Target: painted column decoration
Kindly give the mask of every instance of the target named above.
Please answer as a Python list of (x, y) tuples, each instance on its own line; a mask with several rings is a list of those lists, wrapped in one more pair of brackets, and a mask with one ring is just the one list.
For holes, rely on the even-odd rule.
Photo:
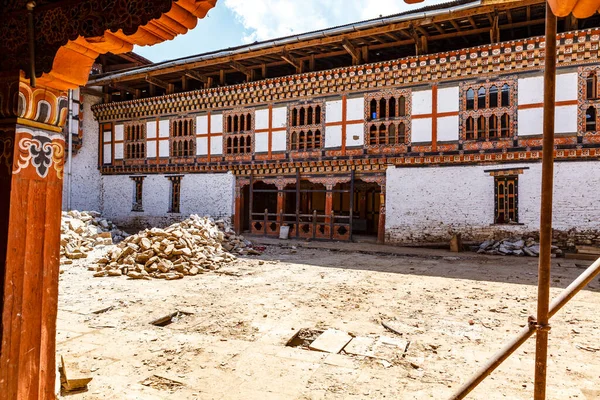
[[(0, 115), (6, 122), (0, 125), (0, 240), (0, 257), (2, 324), (0, 348), (0, 392), (7, 398), (53, 398), (55, 374), (54, 366), (60, 244), (60, 229), (65, 141), (62, 131), (67, 115), (67, 93), (42, 87), (31, 88), (23, 77), (16, 74), (0, 78)], [(10, 102), (18, 101), (18, 105)]]

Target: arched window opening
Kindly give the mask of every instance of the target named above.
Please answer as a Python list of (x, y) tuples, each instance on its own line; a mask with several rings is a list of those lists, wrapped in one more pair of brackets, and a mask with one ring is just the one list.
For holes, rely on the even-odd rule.
[(251, 114), (247, 114), (246, 121), (246, 130), (249, 131), (252, 129), (252, 118)]
[(320, 106), (316, 106), (315, 109), (315, 124), (320, 124), (321, 122), (321, 108)]
[(312, 107), (308, 107), (307, 114), (307, 125), (312, 125), (313, 123), (313, 109)]
[(471, 88), (469, 88), (466, 93), (466, 109), (469, 110), (474, 110), (474, 90)]
[(301, 131), (299, 135), (299, 139), (298, 148), (299, 151), (305, 150), (306, 146), (306, 141), (305, 132), (303, 131)]
[(477, 105), (478, 109), (485, 109), (486, 107), (486, 90), (484, 87), (480, 87), (478, 91), (478, 98)]
[(487, 120), (484, 116), (479, 116), (478, 120), (477, 121), (477, 130), (476, 139), (479, 140), (483, 140), (485, 139)]
[(399, 116), (406, 116), (406, 100), (404, 96), (400, 96), (398, 104), (399, 112)]
[(466, 135), (465, 139), (468, 140), (473, 140), (475, 139), (475, 135), (474, 122), (473, 117), (468, 117), (466, 121), (466, 130), (465, 128)]
[(396, 112), (396, 99), (395, 97), (391, 97), (389, 101), (389, 118), (395, 118), (397, 113)]
[(394, 124), (390, 124), (388, 128), (388, 142), (387, 144), (391, 145), (395, 145), (397, 141), (396, 140), (396, 127)]
[(227, 154), (232, 154), (232, 138), (228, 137), (226, 143)]
[(378, 144), (385, 144), (387, 134), (387, 130), (385, 124), (381, 124), (379, 127), (379, 131)]
[(586, 110), (586, 132), (593, 132), (597, 130), (596, 117), (596, 111), (595, 107), (591, 106)]
[(245, 128), (245, 115), (243, 114), (241, 114), (239, 118), (239, 131), (243, 131)]
[(402, 122), (401, 122), (398, 127), (398, 144), (402, 144), (406, 143), (406, 131), (405, 124)]
[(500, 137), (504, 138), (508, 138), (510, 135), (510, 119), (509, 115), (505, 113), (505, 114), (502, 115), (501, 120), (501, 126)]
[(498, 107), (498, 88), (494, 85), (492, 85), (489, 90), (489, 108), (493, 108)]
[(306, 148), (308, 149), (312, 149), (314, 145), (313, 138), (313, 133), (310, 129), (307, 133), (306, 140)]
[(586, 78), (586, 99), (596, 99), (597, 97), (597, 75), (593, 72), (591, 73)]
[(510, 105), (510, 88), (508, 84), (504, 84), (502, 87), (501, 94), (501, 106), (504, 107), (509, 107)]
[(238, 132), (239, 130), (239, 120), (237, 115), (236, 114), (233, 118), (233, 132)]
[(315, 134), (314, 144), (315, 142), (315, 148), (320, 148), (321, 144), (321, 131), (316, 129)]
[(382, 98), (379, 102), (379, 117), (382, 118), (386, 118), (387, 116), (387, 103), (386, 99)]
[(239, 142), (238, 137), (234, 137), (233, 140), (233, 148), (235, 153), (239, 153), (240, 151), (239, 146)]
[(292, 126), (298, 126), (298, 111), (295, 107), (292, 111)]
[(299, 118), (299, 125), (306, 125), (305, 120), (306, 110), (303, 108), (300, 109)]
[(370, 118), (373, 120), (378, 119), (377, 106), (377, 101), (374, 99), (372, 99), (370, 103)]
[(371, 125), (369, 133), (369, 139), (370, 145), (377, 145), (377, 128), (375, 125)]
[(230, 133), (232, 132), (232, 118), (233, 117), (229, 116), (227, 118), (227, 132)]
[(489, 117), (489, 138), (492, 139), (497, 139), (498, 137), (498, 117), (494, 115), (493, 115)]

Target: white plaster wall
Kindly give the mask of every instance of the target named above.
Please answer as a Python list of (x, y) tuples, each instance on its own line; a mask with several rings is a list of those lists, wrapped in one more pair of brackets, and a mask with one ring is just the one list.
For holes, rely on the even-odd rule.
[(166, 226), (187, 217), (191, 214), (208, 215), (215, 217), (230, 217), (233, 213), (234, 189), (235, 179), (231, 173), (222, 174), (186, 174), (182, 179), (181, 183), (180, 214), (168, 213), (170, 206), (171, 184), (166, 175), (147, 175), (144, 180), (143, 187), (143, 212), (131, 212), (135, 190), (135, 182), (127, 175), (106, 175), (102, 177), (102, 196), (105, 207), (103, 213), (105, 217), (126, 228), (137, 229), (147, 226)]
[(342, 126), (326, 126), (325, 144), (325, 148), (337, 148), (341, 147), (342, 139)]
[(338, 122), (342, 121), (342, 100), (337, 100), (333, 101), (326, 101), (326, 122)]
[(459, 140), (459, 116), (449, 116), (445, 117), (438, 118), (437, 123), (437, 140), (441, 142), (446, 141), (455, 141)]
[(437, 93), (438, 97), (437, 106), (437, 113), (451, 112), (455, 112), (459, 111), (459, 86), (454, 86), (450, 87), (439, 88)]
[(431, 142), (432, 138), (432, 118), (419, 118), (417, 119), (412, 119), (411, 141), (414, 143)]
[(159, 138), (168, 138), (170, 135), (170, 124), (168, 119), (164, 119), (159, 121), (158, 128), (158, 134)]
[(211, 117), (211, 133), (222, 133), (223, 131), (223, 115), (221, 114), (212, 114)]
[(577, 100), (578, 82), (578, 76), (576, 72), (560, 74), (556, 76), (556, 101), (562, 101)]
[[(541, 135), (543, 132), (543, 108), (539, 108), (522, 109), (518, 111), (518, 136)], [(577, 131), (577, 105), (570, 105), (568, 106), (560, 106), (555, 108), (555, 133), (571, 133)]]
[(207, 134), (208, 132), (208, 116), (206, 115), (196, 116), (196, 134)]
[(347, 125), (346, 130), (346, 147), (358, 146), (362, 146), (364, 143), (364, 124), (355, 124)]
[(347, 113), (346, 119), (349, 121), (356, 120), (364, 120), (364, 96), (359, 98), (347, 98), (347, 105), (346, 109)]
[(259, 153), (264, 152), (268, 152), (268, 132), (264, 132), (262, 133), (255, 133), (255, 152)]
[(555, 112), (555, 133), (577, 133), (577, 120), (578, 114), (577, 105), (571, 105), (569, 106), (564, 106), (556, 107)]
[(114, 129), (114, 133), (115, 139), (116, 141), (120, 141), (124, 140), (124, 125), (122, 124), (115, 124)]
[(213, 136), (215, 137), (211, 137), (210, 146), (212, 155), (221, 155), (223, 152), (223, 137), (221, 136)]
[(518, 105), (530, 104), (543, 103), (543, 91), (544, 93), (543, 76), (536, 76), (523, 78), (518, 79)]
[[(91, 106), (101, 102), (101, 98), (85, 94), (82, 95), (83, 119), (81, 122), (83, 135), (81, 149), (73, 156), (72, 161), (71, 190), (71, 208), (79, 210), (91, 210), (101, 212), (101, 199), (100, 195), (101, 187), (101, 176), (97, 166), (98, 162), (99, 132), (99, 124), (94, 118)], [(67, 210), (68, 180), (67, 171), (65, 170), (63, 197), (63, 209)]]
[(287, 147), (287, 132), (285, 131), (275, 131), (277, 132), (272, 132), (272, 151), (275, 152), (286, 151)]
[(425, 114), (432, 114), (432, 93), (430, 88), (429, 90), (413, 91), (412, 94), (412, 115)]
[(203, 156), (208, 154), (208, 138), (206, 137), (196, 138), (196, 142), (197, 155)]
[[(541, 179), (541, 163), (529, 164), (505, 164), (480, 166), (401, 168), (391, 167), (387, 170), (386, 195), (386, 234), (391, 242), (432, 241), (448, 240), (453, 233), (462, 233), (464, 238), (482, 240), (495, 233), (514, 234), (537, 231), (539, 227), (539, 218)], [(600, 230), (600, 192), (589, 188), (600, 187), (600, 161), (586, 161), (582, 162), (556, 162), (555, 175), (553, 228), (560, 230)], [(519, 177), (518, 188), (519, 192), (518, 211), (520, 225), (494, 225), (494, 178), (483, 170), (527, 167)]]
[(266, 109), (255, 110), (255, 129), (257, 130), (264, 129), (268, 129), (269, 127), (269, 111), (270, 110)]
[(273, 129), (286, 128), (287, 126), (287, 107), (274, 107), (272, 111), (272, 127)]
[(543, 108), (532, 108), (530, 109), (526, 109), (518, 110), (518, 136), (522, 136), (537, 135), (541, 134), (543, 130)]

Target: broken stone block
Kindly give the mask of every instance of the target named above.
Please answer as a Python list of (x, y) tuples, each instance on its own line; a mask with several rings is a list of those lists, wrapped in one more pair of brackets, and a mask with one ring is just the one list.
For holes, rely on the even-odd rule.
[(327, 329), (314, 341), (308, 346), (312, 350), (320, 351), (338, 354), (353, 338), (345, 332), (334, 329)]

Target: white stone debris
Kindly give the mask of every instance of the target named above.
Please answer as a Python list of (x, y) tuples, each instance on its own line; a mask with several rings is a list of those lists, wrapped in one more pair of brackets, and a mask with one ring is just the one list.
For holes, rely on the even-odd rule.
[[(499, 255), (508, 255), (523, 256), (538, 257), (540, 249), (538, 244), (534, 238), (530, 237), (525, 239), (517, 238), (498, 240), (487, 240), (474, 248), (475, 251), (480, 254)], [(563, 254), (562, 250), (558, 247), (553, 245), (552, 250), (553, 257), (559, 256)]]
[(134, 279), (145, 279), (156, 278), (170, 280), (182, 278), (189, 275), (196, 275), (207, 270), (215, 270), (225, 264), (237, 260), (235, 255), (260, 254), (251, 248), (251, 242), (245, 240), (243, 236), (237, 236), (231, 229), (228, 223), (222, 220), (215, 221), (211, 218), (192, 215), (188, 219), (170, 226), (164, 229), (158, 228), (147, 229), (125, 239), (117, 246), (107, 251), (105, 255), (96, 261), (96, 266), (91, 268), (95, 277), (114, 276), (120, 276), (125, 275)]
[(128, 234), (120, 230), (111, 222), (101, 217), (99, 212), (92, 211), (74, 211), (62, 212), (61, 227), (61, 257), (72, 260), (82, 258), (86, 258), (88, 253), (96, 247), (110, 245), (122, 241)]

